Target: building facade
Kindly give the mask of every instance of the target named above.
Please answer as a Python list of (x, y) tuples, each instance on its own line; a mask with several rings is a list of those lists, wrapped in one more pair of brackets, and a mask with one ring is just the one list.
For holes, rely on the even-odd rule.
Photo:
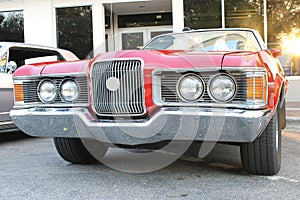
[(252, 28), (258, 30), (271, 48), (280, 41), (280, 37), (289, 36), (294, 31), (296, 35), (300, 27), (298, 23), (300, 8), (300, 0), (201, 0), (62, 0), (0, 0), (0, 40), (20, 41), (28, 43), (59, 47), (71, 50), (81, 58), (103, 52), (124, 49), (136, 49), (143, 45), (154, 36), (164, 33), (182, 31), (184, 27), (190, 27), (194, 29), (213, 28)]

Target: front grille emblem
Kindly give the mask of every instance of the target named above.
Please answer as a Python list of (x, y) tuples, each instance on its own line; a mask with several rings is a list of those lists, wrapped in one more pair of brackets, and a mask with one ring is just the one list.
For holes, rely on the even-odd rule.
[(113, 92), (118, 90), (120, 87), (120, 80), (118, 78), (114, 77), (111, 77), (107, 79), (106, 82), (106, 87), (108, 90)]

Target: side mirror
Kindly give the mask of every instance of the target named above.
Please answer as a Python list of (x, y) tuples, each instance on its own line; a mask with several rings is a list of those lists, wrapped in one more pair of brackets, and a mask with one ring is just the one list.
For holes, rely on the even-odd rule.
[(9, 61), (6, 66), (6, 70), (5, 68), (6, 71), (5, 72), (10, 74), (11, 73), (12, 73), (17, 69), (17, 65), (15, 61)]
[(280, 49), (271, 49), (270, 51), (273, 56), (273, 57), (277, 58), (277, 57), (282, 55), (282, 50)]

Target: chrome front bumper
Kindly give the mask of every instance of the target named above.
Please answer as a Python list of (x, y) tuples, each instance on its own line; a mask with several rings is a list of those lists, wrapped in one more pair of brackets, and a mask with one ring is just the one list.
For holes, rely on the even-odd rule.
[(162, 141), (177, 140), (211, 141), (216, 142), (251, 142), (260, 135), (267, 125), (272, 116), (271, 110), (253, 110), (227, 109), (205, 108), (182, 108), (166, 107), (159, 110), (154, 116), (148, 119), (140, 120), (133, 120), (117, 118), (114, 120), (100, 120), (96, 119), (89, 113), (87, 108), (33, 108), (14, 110), (11, 111), (10, 115), (16, 126), (26, 133), (32, 136), (51, 137), (58, 137), (93, 138), (106, 143), (130, 145), (147, 144), (154, 143)]

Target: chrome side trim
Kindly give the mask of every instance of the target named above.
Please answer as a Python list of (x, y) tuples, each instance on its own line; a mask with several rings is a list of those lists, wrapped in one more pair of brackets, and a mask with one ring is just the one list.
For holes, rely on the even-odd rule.
[(10, 121), (8, 122), (0, 122), (0, 126), (6, 125), (10, 125), (14, 123)]
[(89, 105), (88, 103), (84, 104), (77, 104), (73, 103), (73, 104), (68, 103), (54, 104), (46, 104), (36, 103), (20, 104), (15, 103), (15, 106), (14, 104), (13, 109), (21, 109), (36, 108), (40, 108), (42, 109), (51, 107), (54, 108), (63, 108), (61, 109), (70, 108), (87, 107), (89, 107)]
[(85, 72), (82, 72), (78, 73), (70, 73), (54, 74), (44, 74), (32, 76), (13, 76), (14, 83), (16, 82), (14, 81), (19, 81), (24, 82), (33, 80), (37, 80), (41, 78), (47, 77), (52, 78), (50, 77), (55, 77), (59, 78), (64, 77), (82, 77), (87, 76), (87, 73)]
[(16, 126), (12, 121), (7, 121), (5, 122), (0, 122), (0, 133), (6, 133), (10, 132), (19, 131), (19, 130)]
[(0, 112), (0, 115), (8, 115), (10, 113), (8, 112)]

